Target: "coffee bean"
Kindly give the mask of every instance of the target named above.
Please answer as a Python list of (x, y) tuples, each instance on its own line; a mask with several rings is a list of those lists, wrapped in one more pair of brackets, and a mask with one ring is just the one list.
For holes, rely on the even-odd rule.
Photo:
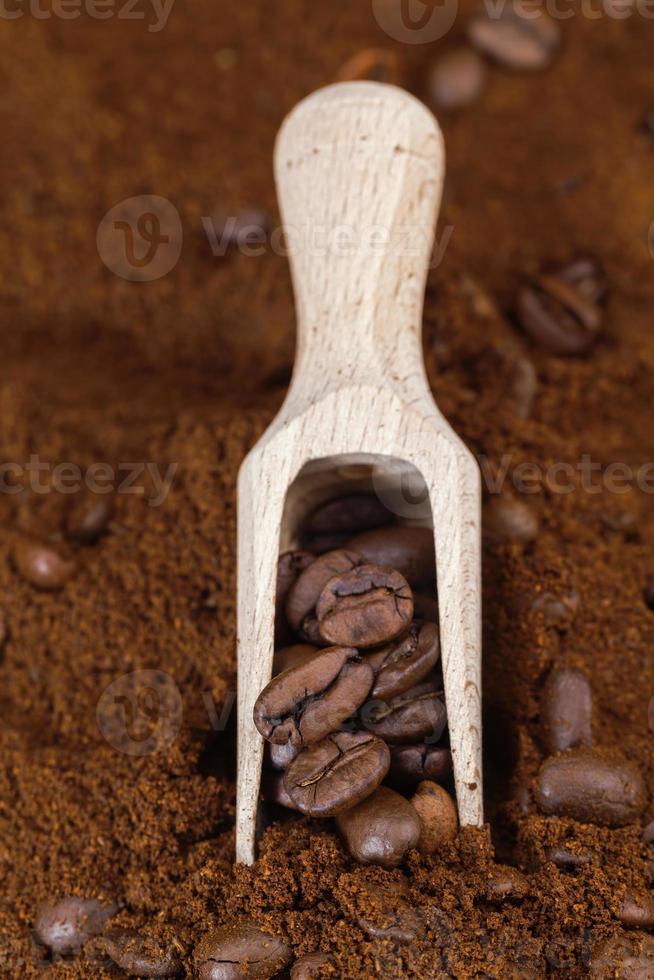
[(356, 532), (381, 527), (391, 522), (393, 518), (392, 514), (375, 494), (366, 494), (360, 493), (337, 498), (327, 501), (314, 510), (303, 523), (303, 532), (310, 534), (349, 532), (350, 536)]
[(454, 840), (458, 830), (458, 818), (455, 804), (448, 792), (437, 784), (431, 781), (424, 781), (419, 784), (411, 802), (421, 819), (422, 827), (418, 848), (422, 854), (433, 854), (445, 844)]
[(654, 897), (647, 893), (637, 894), (629, 891), (624, 897), (621, 904), (618, 917), (623, 924), (631, 928), (647, 929), (654, 927)]
[(289, 626), (286, 619), (286, 604), (289, 591), (303, 571), (314, 561), (316, 556), (312, 552), (301, 550), (284, 552), (279, 557), (277, 567), (275, 611), (275, 642), (278, 646), (288, 642), (290, 634)]
[(391, 747), (391, 764), (388, 777), (395, 785), (406, 787), (412, 786), (425, 780), (439, 782), (448, 778), (452, 770), (452, 759), (450, 750), (445, 747), (420, 745), (400, 745)]
[(362, 723), (366, 730), (392, 744), (416, 743), (427, 739), (431, 742), (436, 742), (444, 732), (447, 722), (446, 708), (442, 700), (442, 694), (432, 683), (424, 683), (413, 688), (401, 695), (386, 702), (370, 701), (361, 712)]
[(542, 694), (540, 716), (541, 738), (548, 753), (554, 754), (579, 745), (592, 745), (592, 692), (586, 676), (580, 670), (563, 668), (552, 671), (546, 683)]
[(404, 881), (387, 883), (367, 883), (363, 890), (366, 908), (373, 908), (357, 918), (358, 923), (370, 939), (381, 940), (397, 945), (412, 945), (424, 938), (426, 931), (425, 921), (418, 911), (413, 905), (408, 887)]
[(618, 980), (651, 980), (654, 975), (654, 938), (643, 932), (629, 934), (621, 933), (600, 943), (592, 949), (589, 964), (589, 974), (595, 980), (607, 980), (607, 978), (618, 978)]
[(597, 260), (588, 256), (581, 256), (571, 261), (551, 266), (547, 271), (557, 279), (572, 286), (585, 298), (592, 303), (599, 304), (605, 300), (608, 290), (607, 280), (603, 268)]
[(262, 736), (277, 745), (291, 744), (296, 749), (315, 743), (339, 727), (341, 723), (351, 716), (365, 700), (372, 686), (374, 675), (372, 668), (361, 660), (356, 648), (330, 647), (305, 663), (290, 669), (274, 677), (257, 699), (253, 714), (255, 725)]
[(357, 552), (361, 556), (360, 560), (368, 563), (389, 566), (404, 576), (412, 588), (435, 580), (435, 558), (433, 532), (430, 528), (393, 526), (364, 532), (348, 540), (347, 549)]
[(74, 574), (76, 570), (75, 562), (66, 558), (51, 546), (33, 539), (23, 538), (16, 544), (14, 551), (14, 560), (19, 573), (31, 584), (42, 590), (51, 591), (61, 589)]
[(178, 951), (172, 946), (163, 947), (154, 940), (141, 937), (137, 932), (123, 931), (109, 934), (101, 940), (101, 947), (120, 969), (133, 976), (144, 978), (154, 978), (177, 977), (183, 973), (183, 967)]
[(74, 896), (54, 902), (44, 902), (38, 908), (34, 926), (34, 931), (38, 940), (50, 949), (53, 954), (62, 955), (78, 952), (85, 943), (102, 932), (106, 923), (117, 911), (117, 906), (112, 902), (102, 902), (96, 899), (85, 899)]
[(254, 923), (247, 920), (242, 920), (234, 925), (220, 927), (208, 935), (196, 948), (194, 955), (198, 980), (242, 980), (247, 977), (253, 980), (269, 980), (289, 964), (291, 957), (291, 950), (282, 940), (265, 932)]
[(637, 819), (648, 803), (645, 786), (638, 770), (628, 762), (610, 760), (589, 749), (577, 747), (547, 760), (540, 769), (536, 786), (536, 800), (544, 814), (569, 817), (583, 823), (590, 823), (610, 827), (621, 827)]
[(488, 893), (491, 900), (520, 899), (525, 897), (529, 890), (529, 883), (527, 878), (516, 869), (509, 866), (497, 865), (492, 870), (488, 882)]
[(486, 69), (483, 62), (476, 53), (468, 48), (462, 47), (453, 50), (442, 56), (432, 67), (428, 76), (428, 97), (430, 102), (438, 108), (449, 110), (456, 110), (466, 108), (478, 100), (486, 80)]
[(548, 67), (560, 42), (560, 27), (540, 8), (534, 9), (512, 4), (498, 9), (497, 13), (485, 11), (473, 19), (468, 28), (468, 36), (474, 47), (504, 67), (517, 70), (538, 70)]
[(542, 614), (544, 621), (547, 626), (562, 628), (569, 626), (576, 616), (580, 603), (580, 596), (575, 590), (571, 590), (559, 596), (551, 592), (546, 592), (538, 595), (531, 605), (532, 610)]
[(388, 771), (390, 763), (390, 754), (387, 745), (381, 740), (363, 732), (356, 733), (336, 732), (312, 747), (301, 752), (284, 774), (284, 785), (295, 806), (304, 813), (316, 817), (326, 817), (333, 816), (360, 802), (375, 791)]
[(650, 610), (654, 611), (654, 575), (652, 575), (647, 578), (643, 593), (644, 599), (646, 604)]
[(316, 612), (320, 635), (325, 642), (348, 646), (355, 646), (360, 649), (387, 643), (406, 631), (413, 617), (413, 599), (411, 589), (402, 575), (389, 567), (370, 564), (363, 564), (346, 573), (335, 576), (329, 581), (321, 593), (316, 606)]
[(313, 553), (316, 556), (321, 556), (329, 552), (342, 549), (347, 542), (352, 537), (351, 532), (346, 531), (344, 532), (334, 532), (306, 533), (302, 534), (301, 539), (302, 546)]
[(592, 854), (586, 850), (579, 853), (574, 852), (566, 844), (555, 844), (545, 849), (545, 858), (560, 867), (567, 868), (567, 867), (574, 868), (583, 866), (589, 864), (592, 860)]
[(370, 698), (386, 701), (405, 692), (423, 680), (430, 672), (436, 664), (440, 655), (438, 628), (432, 623), (413, 623), (406, 635), (367, 655), (364, 660), (374, 669), (375, 679)]
[(360, 556), (350, 550), (339, 550), (326, 553), (315, 560), (303, 571), (290, 589), (286, 604), (287, 619), (292, 628), (310, 640), (316, 639), (320, 640), (314, 610), (321, 593), (329, 581), (335, 576), (350, 571), (362, 562)]
[(539, 528), (538, 518), (531, 508), (523, 501), (506, 496), (494, 496), (483, 508), (483, 533), (486, 540), (494, 544), (511, 543), (526, 544), (532, 541), (538, 536)]
[(283, 744), (267, 743), (268, 757), (272, 768), (279, 771), (284, 771), (298, 755), (299, 749), (290, 741)]
[(327, 954), (317, 952), (315, 953), (307, 954), (296, 960), (291, 970), (290, 976), (290, 980), (315, 980), (321, 975), (321, 970), (326, 967), (334, 964), (333, 958)]
[(276, 675), (285, 671), (304, 664), (311, 660), (320, 652), (320, 648), (309, 644), (294, 644), (283, 648), (275, 652), (273, 663), (273, 674)]
[(397, 867), (408, 850), (417, 847), (422, 827), (420, 817), (408, 801), (399, 794), (385, 787), (381, 787), (371, 796), (337, 816), (337, 826), (344, 839), (350, 853), (358, 862), (365, 864), (378, 864), (387, 868)]
[(67, 537), (81, 544), (94, 544), (105, 531), (113, 513), (114, 500), (111, 494), (98, 494), (87, 491), (73, 498), (72, 505), (66, 516), (66, 523), (65, 528)]
[(516, 306), (517, 315), (521, 326), (532, 339), (549, 352), (558, 355), (578, 355), (586, 353), (597, 340), (602, 320), (601, 311), (598, 305), (584, 296), (575, 286), (554, 276), (542, 275), (530, 285), (523, 286), (518, 292)]
[(400, 64), (398, 56), (393, 50), (382, 48), (368, 48), (357, 53), (340, 68), (336, 76), (336, 81), (342, 82), (357, 81), (374, 81), (397, 85), (400, 81)]

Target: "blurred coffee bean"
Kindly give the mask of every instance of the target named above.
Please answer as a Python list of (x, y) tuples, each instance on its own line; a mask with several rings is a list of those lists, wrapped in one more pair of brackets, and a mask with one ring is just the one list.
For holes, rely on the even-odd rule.
[(443, 845), (452, 841), (456, 838), (458, 827), (458, 818), (455, 804), (448, 792), (442, 787), (433, 781), (424, 781), (419, 784), (411, 802), (421, 820), (422, 826), (418, 847), (422, 854), (432, 854), (439, 850)]
[(439, 659), (440, 651), (438, 628), (433, 622), (420, 624), (414, 622), (406, 635), (365, 656), (365, 661), (371, 665), (375, 674), (375, 681), (370, 695), (371, 699), (387, 700), (403, 693), (422, 681), (431, 671)]
[(74, 896), (53, 902), (44, 902), (38, 908), (34, 926), (34, 931), (38, 940), (55, 954), (62, 955), (78, 952), (85, 943), (102, 932), (106, 923), (117, 911), (117, 906), (112, 902), (102, 902), (96, 899), (85, 899)]
[(516, 4), (499, 8), (495, 11), (483, 10), (468, 25), (468, 37), (475, 48), (502, 66), (517, 70), (539, 70), (549, 66), (560, 43), (560, 27), (542, 8), (534, 8)]
[(356, 648), (331, 647), (311, 659), (274, 677), (256, 700), (253, 715), (255, 724), (262, 737), (281, 746), (289, 743), (296, 749), (318, 742), (351, 716), (366, 699), (373, 683), (374, 673), (370, 665), (362, 661)]
[(393, 881), (387, 885), (368, 883), (364, 890), (364, 898), (367, 911), (365, 915), (359, 916), (357, 922), (369, 938), (386, 941), (398, 945), (412, 945), (424, 938), (426, 931), (425, 921), (416, 908), (413, 906), (409, 890), (404, 881), (398, 882)]
[(517, 294), (516, 311), (521, 326), (532, 339), (550, 353), (560, 355), (578, 355), (586, 353), (598, 338), (602, 320), (601, 308), (594, 301), (589, 299), (575, 286), (556, 276), (542, 274), (532, 284), (521, 287)]
[(101, 947), (119, 968), (132, 976), (143, 978), (156, 978), (177, 977), (183, 974), (183, 966), (178, 952), (171, 946), (163, 948), (155, 940), (141, 937), (138, 933), (131, 931), (113, 932), (102, 939)]
[(366, 730), (382, 738), (390, 744), (410, 744), (427, 740), (432, 743), (438, 741), (443, 733), (447, 724), (447, 715), (441, 692), (431, 683), (425, 683), (412, 688), (401, 695), (386, 702), (380, 701), (371, 701), (362, 708), (361, 721)]
[(98, 494), (87, 491), (72, 498), (70, 508), (66, 516), (65, 529), (67, 537), (81, 544), (94, 544), (106, 530), (113, 513), (114, 503), (112, 494)]
[(313, 534), (349, 532), (350, 536), (355, 533), (384, 526), (393, 520), (393, 515), (375, 494), (358, 493), (336, 498), (325, 502), (313, 511), (303, 523), (303, 533)]
[(407, 800), (399, 794), (385, 787), (381, 787), (374, 794), (355, 806), (338, 815), (336, 823), (353, 858), (363, 864), (378, 864), (387, 868), (397, 867), (408, 850), (417, 847), (421, 831), (421, 821), (416, 811)]
[(601, 304), (606, 297), (608, 290), (608, 284), (603, 268), (597, 260), (588, 256), (581, 256), (563, 264), (556, 264), (545, 270), (555, 278), (574, 287), (578, 292), (590, 302), (596, 304)]
[(552, 671), (544, 687), (541, 699), (540, 724), (542, 741), (548, 753), (554, 754), (579, 745), (592, 745), (592, 692), (586, 676), (580, 670), (563, 668)]
[(545, 624), (552, 627), (566, 627), (573, 621), (579, 608), (580, 600), (579, 594), (573, 589), (559, 596), (549, 592), (542, 593), (532, 602), (531, 609), (542, 614)]
[(314, 561), (316, 556), (311, 552), (302, 550), (284, 552), (279, 557), (277, 567), (275, 613), (275, 642), (277, 646), (288, 643), (291, 635), (290, 628), (286, 618), (286, 603), (289, 591), (303, 571)]
[(488, 882), (488, 895), (492, 900), (521, 899), (527, 895), (529, 890), (529, 881), (520, 871), (512, 867), (503, 865), (496, 865), (492, 870)]
[(306, 663), (315, 657), (322, 649), (309, 644), (304, 644), (300, 643), (287, 646), (275, 652), (273, 663), (273, 676), (282, 672)]
[(242, 980), (247, 977), (253, 980), (269, 980), (287, 966), (291, 959), (291, 950), (282, 940), (263, 931), (253, 921), (242, 920), (234, 925), (220, 927), (212, 932), (197, 946), (194, 954), (195, 964), (198, 980)]
[(398, 56), (393, 50), (382, 48), (369, 48), (361, 51), (350, 58), (339, 70), (336, 76), (336, 81), (340, 82), (355, 81), (374, 81), (397, 85), (400, 84), (400, 64)]
[(654, 927), (654, 897), (647, 893), (637, 894), (629, 891), (625, 896), (621, 904), (618, 917), (623, 924), (631, 928), (648, 929)]
[(483, 89), (486, 79), (486, 68), (481, 58), (469, 48), (462, 47), (453, 50), (442, 56), (431, 68), (428, 75), (427, 87), (428, 99), (435, 107), (447, 110), (463, 109), (477, 101)]
[(406, 580), (400, 573), (389, 567), (371, 564), (362, 564), (348, 572), (333, 577), (323, 589), (316, 605), (316, 613), (320, 635), (325, 642), (362, 648), (370, 647), (389, 642), (407, 630), (413, 618), (413, 599), (411, 590)]
[(637, 932), (629, 934), (622, 933), (603, 941), (592, 948), (589, 965), (589, 976), (595, 980), (607, 980), (612, 977), (621, 980), (650, 980), (654, 975), (654, 938), (644, 933)]
[(537, 537), (539, 530), (539, 521), (533, 510), (524, 501), (505, 496), (495, 496), (484, 506), (482, 527), (485, 539), (493, 543), (515, 543), (526, 544), (532, 541)]
[(555, 844), (545, 849), (545, 856), (547, 860), (563, 868), (574, 868), (583, 866), (590, 863), (592, 859), (592, 854), (586, 850), (579, 853), (572, 851), (566, 844)]
[(289, 591), (286, 604), (287, 619), (293, 629), (303, 634), (312, 641), (319, 638), (314, 610), (321, 593), (332, 577), (351, 570), (361, 563), (361, 557), (351, 550), (338, 550), (326, 553), (315, 560), (301, 573)]
[(648, 576), (643, 592), (644, 600), (650, 610), (654, 611), (654, 576)]
[(386, 528), (368, 531), (349, 539), (347, 549), (358, 553), (362, 561), (369, 563), (389, 566), (404, 576), (412, 588), (433, 581), (436, 573), (433, 531), (429, 528), (393, 526)]
[(301, 542), (304, 547), (316, 556), (321, 556), (329, 552), (342, 549), (351, 536), (351, 532), (347, 531), (340, 532), (305, 533), (301, 535)]
[(316, 980), (321, 974), (321, 970), (325, 967), (333, 964), (333, 958), (327, 954), (318, 952), (305, 955), (296, 960), (291, 970), (290, 976), (290, 980)]
[(452, 759), (450, 750), (443, 747), (420, 744), (418, 745), (400, 745), (391, 747), (391, 764), (388, 779), (398, 786), (407, 787), (413, 786), (425, 780), (439, 782), (448, 778), (452, 771)]
[(593, 750), (576, 748), (549, 759), (541, 766), (536, 785), (536, 800), (542, 812), (548, 815), (569, 817), (580, 822), (610, 827), (621, 827), (637, 819), (647, 804), (646, 788), (638, 770), (627, 761), (618, 762), (607, 759)]
[(64, 557), (56, 549), (45, 543), (33, 539), (23, 538), (16, 545), (14, 549), (14, 560), (17, 569), (24, 579), (41, 590), (51, 591), (61, 589), (74, 574), (76, 570), (75, 562)]
[(386, 774), (390, 764), (390, 751), (382, 740), (362, 732), (357, 733), (337, 732), (299, 754), (284, 774), (284, 785), (296, 808), (308, 815), (316, 817), (333, 816), (358, 803), (374, 792)]

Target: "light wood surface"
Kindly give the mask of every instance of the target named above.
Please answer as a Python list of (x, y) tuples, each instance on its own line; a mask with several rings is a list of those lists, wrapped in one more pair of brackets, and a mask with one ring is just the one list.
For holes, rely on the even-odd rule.
[[(278, 138), (274, 160), (278, 194), (288, 240), (297, 311), (297, 354), (292, 383), (280, 413), (241, 466), (238, 487), (238, 707), (237, 861), (251, 864), (255, 856), (255, 825), (264, 745), (251, 720), (254, 702), (272, 675), (275, 582), (278, 550), (295, 545), (298, 521), (316, 501), (352, 487), (372, 486), (409, 523), (434, 524), (443, 668), (459, 817), (462, 824), (482, 824), (480, 628), (480, 476), (475, 460), (438, 411), (426, 380), (421, 344), (423, 298), (443, 180), (444, 154), (441, 132), (429, 110), (407, 93), (392, 86), (360, 81), (331, 86), (308, 97), (287, 117)], [(415, 502), (415, 486), (424, 488), (425, 500)]]

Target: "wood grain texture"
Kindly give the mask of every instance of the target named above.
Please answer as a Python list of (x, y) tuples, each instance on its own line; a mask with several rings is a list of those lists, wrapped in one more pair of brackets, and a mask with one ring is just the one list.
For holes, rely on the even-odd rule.
[(288, 239), (297, 310), (298, 343), (292, 384), (280, 413), (241, 466), (238, 488), (238, 714), (237, 861), (251, 863), (255, 855), (255, 824), (264, 745), (251, 720), (255, 700), (272, 675), (275, 578), (279, 547), (293, 542), (303, 489), (329, 485), (336, 469), (380, 473), (396, 483), (403, 470), (418, 471), (428, 492), (435, 536), (442, 658), (459, 816), (462, 824), (482, 824), (480, 625), (480, 476), (475, 460), (438, 411), (428, 386), (420, 344), (424, 291), (442, 186), (445, 159), (440, 131), (430, 111), (406, 92), (387, 85), (362, 82), (331, 86), (305, 99), (285, 121), (276, 143), (275, 168), (280, 205)]

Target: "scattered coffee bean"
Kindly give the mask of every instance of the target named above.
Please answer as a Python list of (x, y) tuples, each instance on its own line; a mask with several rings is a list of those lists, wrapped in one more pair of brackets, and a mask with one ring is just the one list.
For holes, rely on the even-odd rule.
[(360, 555), (350, 550), (339, 550), (326, 553), (315, 560), (302, 572), (289, 591), (286, 606), (287, 619), (291, 627), (311, 641), (320, 640), (314, 610), (321, 593), (327, 584), (334, 576), (342, 574), (351, 570), (361, 563)]
[(357, 532), (377, 528), (390, 523), (393, 518), (392, 514), (375, 494), (366, 494), (360, 493), (337, 498), (328, 501), (314, 510), (304, 522), (302, 531), (311, 534), (348, 532), (350, 536)]
[(296, 960), (291, 970), (290, 976), (290, 980), (314, 980), (320, 976), (322, 969), (333, 964), (333, 958), (327, 954), (317, 952), (305, 955)]
[(505, 496), (495, 496), (483, 508), (483, 533), (486, 540), (495, 543), (513, 543), (526, 544), (532, 541), (538, 536), (539, 528), (539, 522), (535, 513), (527, 504), (520, 500)]
[(592, 745), (592, 692), (586, 676), (580, 670), (563, 668), (552, 671), (545, 685), (541, 700), (540, 724), (542, 741), (548, 753), (554, 754), (579, 745)]
[(478, 100), (486, 80), (486, 68), (480, 57), (466, 46), (451, 51), (441, 57), (430, 70), (428, 78), (428, 91), (429, 101), (438, 108), (453, 110), (466, 108)]
[(405, 744), (421, 742), (427, 739), (431, 742), (436, 742), (444, 732), (447, 722), (446, 708), (442, 700), (442, 694), (430, 683), (424, 683), (387, 702), (377, 701), (370, 701), (362, 711), (362, 723), (368, 731), (382, 738), (390, 744)]
[(509, 866), (496, 865), (491, 872), (488, 884), (488, 893), (491, 900), (520, 899), (525, 897), (529, 890), (529, 883), (527, 878), (518, 870)]
[(380, 739), (363, 732), (356, 733), (336, 732), (312, 747), (301, 752), (284, 774), (284, 785), (296, 808), (311, 816), (322, 817), (333, 816), (360, 802), (373, 793), (387, 773), (390, 763), (390, 753), (386, 744)]
[(370, 698), (386, 701), (403, 693), (424, 680), (436, 664), (440, 655), (438, 627), (433, 623), (414, 623), (406, 635), (366, 656), (366, 662), (370, 664), (376, 675)]
[(400, 745), (391, 747), (391, 766), (389, 772), (389, 780), (398, 786), (409, 787), (426, 780), (437, 782), (447, 779), (452, 771), (452, 759), (450, 750), (445, 747), (420, 745)]
[(397, 867), (408, 850), (417, 847), (422, 827), (420, 817), (408, 801), (399, 794), (385, 787), (381, 787), (371, 796), (337, 816), (336, 822), (351, 855), (362, 864), (378, 864), (387, 868)]
[(549, 67), (560, 42), (560, 27), (543, 9), (511, 4), (493, 11), (485, 11), (473, 19), (468, 28), (468, 35), (471, 42), (477, 49), (504, 67), (517, 70), (537, 70)]
[(436, 573), (433, 531), (429, 528), (394, 526), (365, 532), (349, 539), (347, 549), (358, 553), (363, 561), (368, 563), (388, 566), (396, 570), (406, 578), (412, 588), (433, 581)]
[(143, 938), (137, 933), (129, 931), (111, 933), (102, 939), (101, 947), (120, 969), (133, 976), (143, 978), (155, 978), (178, 977), (183, 973), (183, 967), (178, 951), (172, 946), (163, 947), (155, 940)]
[(113, 513), (114, 500), (112, 494), (97, 494), (89, 491), (78, 495), (73, 499), (71, 507), (67, 514), (65, 528), (67, 537), (81, 544), (94, 544), (106, 530)]
[(628, 762), (617, 762), (606, 759), (595, 751), (584, 748), (576, 748), (547, 760), (540, 769), (536, 786), (536, 800), (544, 814), (569, 817), (583, 823), (591, 823), (609, 827), (621, 827), (637, 819), (648, 803), (645, 786), (638, 770)]
[(567, 844), (555, 844), (545, 849), (545, 858), (560, 867), (567, 868), (567, 867), (574, 868), (583, 866), (589, 864), (592, 860), (592, 854), (586, 850), (579, 853), (573, 852)]
[(568, 626), (574, 620), (580, 604), (580, 596), (576, 591), (572, 590), (562, 595), (558, 596), (550, 592), (546, 592), (538, 595), (531, 605), (531, 609), (541, 614), (547, 626), (562, 628)]
[(310, 552), (302, 550), (284, 552), (278, 559), (276, 586), (275, 617), (275, 642), (277, 646), (289, 642), (289, 626), (286, 619), (286, 604), (289, 591), (303, 571), (314, 561), (316, 556)]
[(445, 844), (455, 839), (458, 829), (458, 818), (455, 804), (450, 795), (443, 787), (431, 781), (423, 781), (418, 786), (416, 792), (410, 801), (421, 819), (422, 827), (418, 848), (422, 854), (433, 854)]
[(70, 897), (54, 902), (44, 902), (38, 907), (34, 928), (37, 939), (55, 954), (62, 955), (78, 952), (86, 942), (101, 933), (106, 923), (117, 911), (117, 906), (111, 902), (102, 902), (96, 899), (85, 899), (77, 897)]
[(599, 304), (605, 300), (608, 290), (607, 280), (603, 269), (597, 260), (588, 256), (581, 256), (569, 262), (552, 266), (547, 271), (557, 279), (572, 286), (584, 297), (592, 303)]
[(518, 291), (516, 308), (520, 325), (534, 341), (551, 353), (559, 355), (578, 355), (586, 353), (597, 340), (602, 320), (600, 307), (574, 286), (555, 276), (541, 275), (533, 284), (524, 286)]
[(647, 578), (643, 593), (644, 599), (646, 604), (650, 610), (654, 611), (654, 575)]
[(317, 742), (336, 729), (362, 705), (372, 688), (374, 674), (370, 665), (362, 661), (356, 649), (332, 646), (305, 663), (290, 669), (274, 677), (260, 695), (255, 704), (253, 716), (256, 727), (263, 737), (279, 745), (291, 744), (296, 749)]
[(400, 63), (397, 55), (393, 50), (382, 48), (368, 48), (357, 53), (342, 66), (336, 76), (336, 81), (342, 82), (351, 81), (375, 81), (390, 84), (399, 84), (400, 78)]
[(644, 933), (635, 933), (629, 934), (622, 933), (602, 942), (592, 949), (589, 964), (589, 974), (595, 980), (607, 980), (612, 977), (621, 980), (650, 980), (654, 975), (654, 938)]
[(394, 882), (388, 886), (370, 884), (365, 890), (366, 905), (379, 907), (374, 912), (358, 917), (358, 924), (371, 939), (381, 940), (398, 945), (413, 945), (425, 936), (426, 930), (424, 919), (412, 904), (408, 888), (404, 882)]
[(320, 652), (320, 648), (309, 644), (294, 644), (276, 651), (273, 662), (273, 675), (276, 675), (292, 668), (303, 665), (314, 658)]
[(74, 574), (76, 569), (75, 562), (64, 557), (52, 547), (42, 542), (25, 538), (18, 542), (14, 550), (14, 560), (19, 573), (31, 584), (42, 590), (50, 591), (62, 588)]
[(647, 893), (637, 894), (629, 891), (625, 896), (621, 904), (618, 917), (623, 924), (631, 928), (648, 929), (654, 927), (654, 897)]
[(197, 947), (194, 954), (198, 980), (243, 980), (248, 977), (254, 980), (269, 980), (289, 964), (291, 957), (291, 952), (288, 946), (277, 937), (268, 935), (252, 922), (245, 920), (230, 926), (223, 926), (210, 933)]
[(323, 590), (316, 605), (316, 612), (320, 635), (325, 642), (348, 646), (355, 646), (360, 649), (387, 643), (406, 631), (413, 617), (413, 599), (411, 589), (402, 575), (389, 567), (370, 564), (362, 564), (348, 572), (332, 577)]

